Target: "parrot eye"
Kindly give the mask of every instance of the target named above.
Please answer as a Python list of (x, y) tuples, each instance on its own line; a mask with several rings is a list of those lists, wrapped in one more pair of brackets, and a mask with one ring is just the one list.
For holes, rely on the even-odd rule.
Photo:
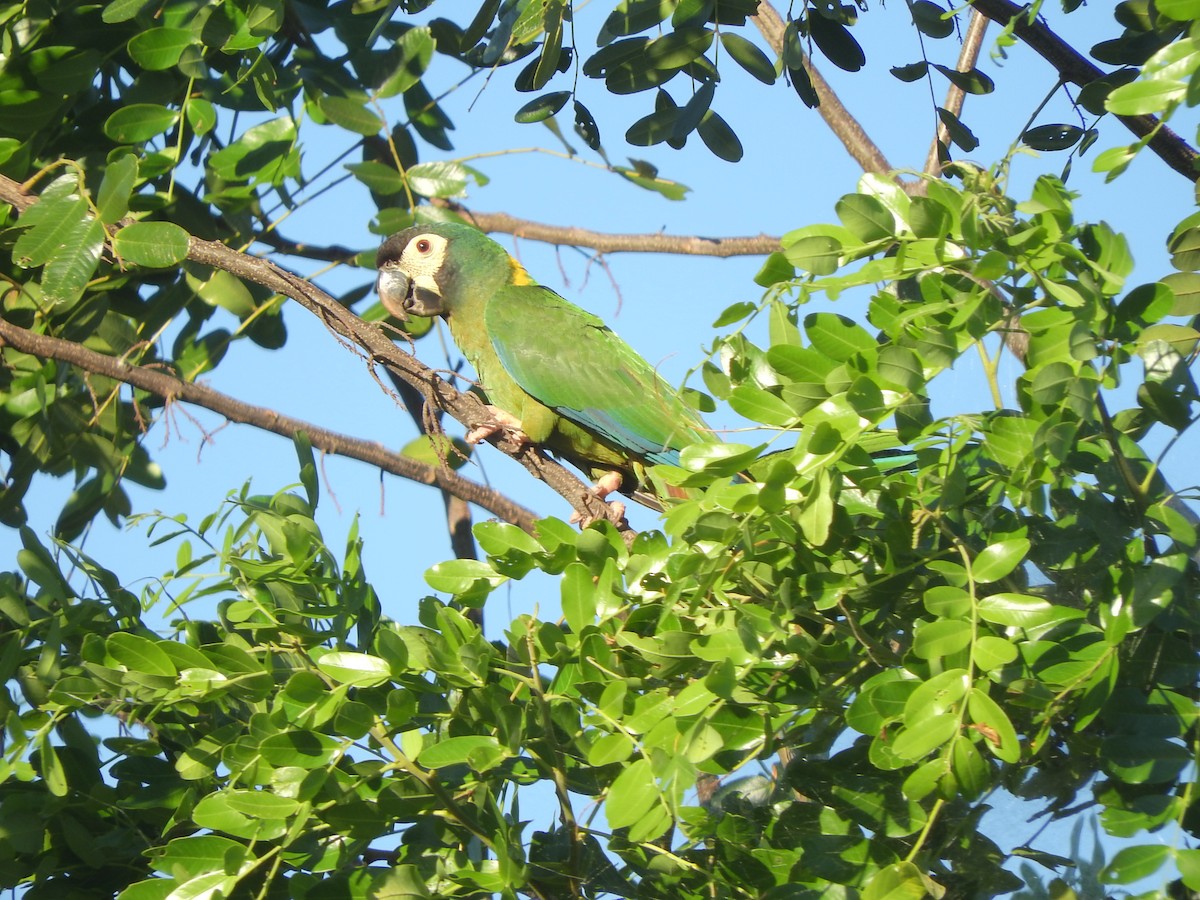
[(418, 252), (424, 255), (429, 253), (433, 247), (431, 243), (428, 239), (422, 238), (417, 240), (415, 245)]

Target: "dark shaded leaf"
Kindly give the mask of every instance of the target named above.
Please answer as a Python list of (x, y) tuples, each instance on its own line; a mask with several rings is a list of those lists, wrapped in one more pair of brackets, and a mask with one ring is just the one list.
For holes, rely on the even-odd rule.
[(933, 66), (950, 80), (956, 86), (967, 93), (980, 95), (994, 92), (994, 83), (986, 74), (975, 68), (965, 72), (935, 63)]
[(971, 152), (978, 147), (979, 141), (970, 130), (954, 114), (943, 108), (938, 107), (938, 116), (947, 129), (951, 142), (966, 152)]
[(928, 0), (915, 0), (909, 6), (914, 25), (924, 34), (935, 39), (945, 38), (954, 33), (955, 28), (953, 18), (947, 18), (945, 9), (939, 5)]
[(926, 76), (929, 67), (929, 63), (925, 61), (918, 62), (898, 67), (894, 67), (890, 69), (891, 74), (898, 79), (907, 83), (916, 81)]
[(558, 113), (572, 96), (568, 90), (545, 94), (523, 105), (514, 116), (515, 121), (522, 124), (536, 123), (545, 120)]
[(1048, 124), (1031, 128), (1024, 132), (1021, 137), (1022, 141), (1033, 149), (1045, 151), (1054, 151), (1067, 149), (1075, 145), (1083, 135), (1085, 131), (1077, 126), (1066, 124)]
[(814, 13), (810, 13), (807, 19), (809, 35), (820, 50), (833, 64), (846, 71), (857, 72), (865, 65), (865, 53), (845, 25)]

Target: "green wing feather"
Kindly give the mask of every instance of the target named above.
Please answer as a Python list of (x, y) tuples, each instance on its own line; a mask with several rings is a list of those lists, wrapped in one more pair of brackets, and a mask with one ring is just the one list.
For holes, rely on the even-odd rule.
[(490, 298), (485, 315), (486, 330), (502, 366), (519, 387), (539, 402), (625, 451), (632, 457), (656, 463), (678, 463), (680, 447), (707, 438), (708, 431), (698, 416), (643, 358), (598, 319), (542, 285), (509, 285)]

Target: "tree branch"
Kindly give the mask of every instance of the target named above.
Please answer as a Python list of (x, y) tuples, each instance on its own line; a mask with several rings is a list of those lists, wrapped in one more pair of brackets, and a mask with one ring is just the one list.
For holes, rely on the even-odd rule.
[[(423, 397), (469, 428), (492, 420), (482, 400), (473, 394), (460, 392), (409, 353), (402, 350), (377, 326), (364, 322), (324, 291), (297, 275), (269, 261), (246, 255), (217, 242), (200, 239), (189, 237), (188, 260), (225, 271), (295, 300), (321, 320), (328, 330), (360, 348), (371, 364), (382, 364), (419, 391)], [(579, 514), (587, 519), (607, 518), (629, 537), (633, 532), (612, 506), (599, 499), (579, 478), (532, 446), (518, 444), (504, 436), (497, 436), (492, 443), (565, 498)], [(35, 202), (37, 198), (14, 181), (0, 174), (0, 199), (22, 212)]]
[[(817, 111), (848, 152), (864, 171), (895, 179), (895, 171), (881, 150), (869, 137), (860, 124), (842, 103), (830, 85), (826, 82), (813, 65), (809, 56), (804, 53), (803, 61), (819, 101)], [(786, 22), (768, 0), (760, 0), (757, 11), (752, 20), (774, 52), (782, 57)]]
[(537, 516), (493, 489), (466, 479), (446, 468), (430, 466), (392, 452), (380, 444), (350, 437), (301, 420), (282, 415), (271, 409), (251, 405), (202, 385), (183, 381), (163, 371), (126, 363), (119, 359), (93, 351), (79, 344), (31, 331), (0, 318), (0, 344), (43, 359), (54, 359), (94, 374), (105, 376), (156, 395), (169, 402), (182, 401), (214, 411), (231, 421), (249, 425), (290, 438), (298, 432), (305, 432), (313, 446), (324, 453), (357, 459), (390, 473), (419, 483), (436, 486), (483, 508), (504, 520), (532, 533)]
[(442, 201), (440, 205), (462, 216), (484, 232), (511, 234), (518, 237), (559, 245), (586, 248), (602, 253), (632, 252), (711, 256), (725, 258), (736, 256), (765, 255), (781, 249), (780, 237), (763, 235), (743, 237), (707, 237), (656, 233), (644, 234), (614, 234), (593, 231), (573, 226), (555, 226), (515, 217), (506, 213), (475, 211), (452, 202)]
[[(1030, 20), (1028, 7), (1020, 7), (1009, 0), (971, 0), (972, 6), (984, 15), (1006, 27), (1011, 26), (1014, 34), (1027, 44), (1053, 67), (1064, 81), (1083, 87), (1106, 74), (1042, 23)], [(1197, 150), (1189, 145), (1183, 138), (1162, 124), (1157, 117), (1149, 115), (1115, 117), (1140, 139), (1149, 138), (1147, 146), (1172, 169), (1192, 181), (1197, 179)]]

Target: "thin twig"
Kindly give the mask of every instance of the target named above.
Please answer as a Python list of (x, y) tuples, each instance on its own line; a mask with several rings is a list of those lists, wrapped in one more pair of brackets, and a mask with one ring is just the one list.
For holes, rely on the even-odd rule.
[(722, 257), (767, 255), (782, 248), (780, 238), (768, 235), (737, 237), (710, 237), (656, 233), (638, 234), (616, 234), (593, 231), (573, 226), (556, 226), (520, 218), (501, 212), (481, 212), (447, 202), (439, 204), (454, 211), (485, 232), (510, 234), (519, 237), (556, 245), (588, 248), (601, 253), (633, 252)]

